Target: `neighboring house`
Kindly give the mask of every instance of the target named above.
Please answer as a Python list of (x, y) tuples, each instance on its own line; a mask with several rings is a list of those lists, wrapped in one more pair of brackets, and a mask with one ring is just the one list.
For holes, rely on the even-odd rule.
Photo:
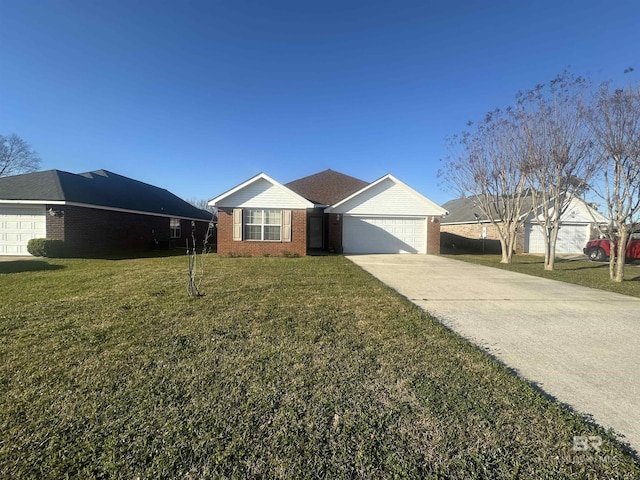
[(182, 246), (191, 235), (193, 221), (199, 237), (203, 237), (213, 215), (191, 205), (166, 190), (103, 170), (77, 174), (56, 170), (49, 170), (27, 174), (0, 178), (0, 255), (27, 255), (27, 241), (33, 238), (46, 238), (63, 240), (67, 254), (75, 256), (96, 254), (135, 248), (149, 248), (155, 246), (168, 246), (171, 242)]
[[(482, 213), (472, 198), (462, 198), (449, 201), (442, 206), (450, 212), (442, 221), (441, 230), (442, 248), (448, 250), (452, 248), (479, 250), (484, 247), (488, 251), (499, 251), (499, 236), (496, 228)], [(556, 244), (556, 254), (581, 254), (586, 243), (598, 235), (597, 225), (606, 223), (606, 219), (596, 210), (581, 199), (572, 198), (561, 219), (561, 223)], [(536, 219), (536, 215), (540, 215), (540, 206), (534, 214), (530, 196), (525, 201), (524, 215), (525, 219), (524, 227), (517, 232), (516, 247), (516, 253), (544, 253), (544, 234)]]
[(446, 211), (390, 174), (370, 183), (331, 170), (327, 170), (283, 185), (265, 174), (261, 173), (213, 199), (208, 204), (218, 208), (218, 254), (223, 255), (303, 255), (321, 251), (352, 253), (425, 253), (438, 254), (440, 247), (440, 219)]

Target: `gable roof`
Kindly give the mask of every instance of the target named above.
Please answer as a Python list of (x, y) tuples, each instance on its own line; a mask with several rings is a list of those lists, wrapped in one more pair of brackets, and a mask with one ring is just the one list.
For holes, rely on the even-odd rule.
[[(476, 205), (476, 200), (472, 197), (465, 197), (448, 201), (442, 206), (450, 212), (443, 220), (441, 224), (458, 224), (484, 222), (489, 222), (489, 220)], [(571, 203), (570, 210), (580, 209), (585, 211), (592, 210), (596, 222), (604, 221), (604, 217), (598, 212), (590, 207), (582, 200), (578, 198), (572, 198)], [(532, 195), (528, 195), (524, 198), (523, 207), (523, 215), (528, 217), (528, 221), (535, 221), (535, 215), (533, 212), (533, 199)], [(576, 218), (576, 221), (585, 221), (584, 216), (580, 218)], [(566, 218), (565, 222), (570, 223), (572, 218)], [(593, 219), (587, 222), (594, 221)]]
[(443, 206), (449, 213), (443, 220), (441, 224), (456, 223), (468, 223), (482, 221), (489, 221), (486, 217), (476, 205), (475, 199), (468, 197), (464, 197), (447, 201)]
[[(440, 216), (448, 214), (445, 209), (413, 189), (392, 175), (387, 174), (340, 201), (334, 205), (325, 209), (326, 213), (332, 212), (341, 213), (348, 211), (356, 204), (360, 201), (365, 203), (371, 200), (371, 195), (384, 195), (383, 191), (389, 187), (384, 184), (390, 184), (399, 188), (399, 192), (402, 192), (401, 196), (405, 199), (405, 205), (401, 205), (402, 213), (406, 213), (406, 199), (409, 198), (409, 203), (413, 208), (417, 207), (421, 214)], [(396, 195), (393, 199), (397, 202), (398, 198)], [(393, 212), (399, 214), (401, 212)]]
[(193, 219), (211, 220), (211, 213), (193, 206), (167, 190), (101, 169), (95, 171), (78, 174), (57, 170), (51, 170), (0, 178), (0, 201), (13, 201), (71, 203), (87, 206)]
[[(314, 208), (314, 203), (273, 179), (263, 172), (255, 176), (216, 197), (208, 202), (209, 206), (224, 207), (258, 206), (297, 208)], [(256, 200), (260, 203), (260, 196), (269, 197), (267, 201), (273, 205), (252, 205)]]
[(368, 183), (360, 179), (328, 169), (327, 170), (295, 180), (284, 185), (285, 186), (307, 199), (317, 204), (328, 206), (336, 203), (348, 197), (368, 185)]
[[(562, 224), (573, 224), (596, 223), (602, 224), (607, 222), (607, 219), (591, 205), (579, 197), (573, 196), (568, 199), (561, 217)], [(536, 210), (531, 212), (527, 218), (527, 222), (532, 222), (543, 221), (543, 209), (540, 205)], [(549, 211), (553, 212), (556, 206), (551, 206)]]

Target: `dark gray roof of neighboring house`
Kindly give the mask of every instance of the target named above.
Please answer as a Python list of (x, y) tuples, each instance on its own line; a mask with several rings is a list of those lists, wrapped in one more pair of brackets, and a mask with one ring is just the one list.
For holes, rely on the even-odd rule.
[(328, 206), (333, 205), (365, 187), (370, 183), (329, 169), (288, 183), (285, 186), (305, 198), (315, 203)]
[[(463, 223), (472, 223), (480, 221), (489, 221), (489, 220), (476, 205), (476, 200), (472, 197), (466, 197), (450, 200), (441, 206), (449, 212), (442, 220), (442, 224)], [(532, 206), (532, 198), (529, 194), (524, 200), (524, 206), (522, 214), (528, 214)]]
[(481, 212), (475, 205), (474, 199), (467, 197), (450, 200), (441, 206), (449, 212), (442, 220), (442, 224), (464, 222), (474, 222), (478, 221), (474, 214), (478, 215), (481, 219), (486, 220), (485, 216)]
[(45, 171), (0, 178), (0, 199), (5, 200), (61, 201), (119, 209), (128, 210), (186, 218), (211, 220), (211, 213), (196, 207), (181, 199), (167, 190), (104, 170), (75, 174), (58, 170)]

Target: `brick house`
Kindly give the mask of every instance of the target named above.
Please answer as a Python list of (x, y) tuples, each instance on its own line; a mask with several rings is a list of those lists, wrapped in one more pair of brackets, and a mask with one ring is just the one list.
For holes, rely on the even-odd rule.
[[(441, 222), (441, 248), (446, 251), (458, 250), (481, 251), (488, 253), (500, 253), (499, 233), (496, 227), (480, 210), (472, 198), (458, 198), (447, 202), (442, 206), (450, 212)], [(559, 254), (581, 254), (587, 242), (598, 235), (597, 225), (606, 223), (606, 219), (590, 205), (581, 199), (575, 197), (570, 200), (562, 217), (555, 250)], [(535, 216), (540, 214), (540, 206), (534, 209), (531, 195), (525, 199), (522, 218), (523, 223), (516, 233), (515, 253), (526, 253), (537, 254), (544, 253), (544, 234)]]
[(326, 170), (283, 185), (263, 172), (211, 200), (208, 204), (218, 209), (218, 254), (223, 255), (304, 255), (323, 251), (351, 253), (423, 253), (438, 254), (440, 247), (440, 218), (446, 211), (390, 174), (371, 183), (331, 170)]
[(0, 255), (29, 255), (26, 248), (28, 240), (32, 238), (46, 238), (64, 240), (66, 254), (73, 256), (86, 256), (126, 250), (137, 250), (174, 245), (185, 245), (186, 238), (190, 238), (193, 226), (199, 238), (203, 238), (213, 215), (193, 206), (166, 190), (104, 170), (77, 174), (56, 170), (49, 170), (27, 174), (0, 178)]

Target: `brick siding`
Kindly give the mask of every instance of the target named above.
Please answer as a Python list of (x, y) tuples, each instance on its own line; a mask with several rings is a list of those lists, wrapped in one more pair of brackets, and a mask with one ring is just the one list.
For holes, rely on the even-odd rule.
[(440, 254), (440, 217), (427, 217), (427, 245), (426, 252), (427, 254), (438, 255)]
[(306, 210), (292, 210), (291, 230), (291, 242), (261, 241), (233, 241), (233, 208), (220, 208), (218, 211), (218, 227), (217, 250), (219, 255), (224, 256), (261, 256), (265, 255), (280, 256), (292, 254), (301, 256), (305, 256), (307, 252), (307, 219)]
[[(463, 246), (464, 249), (477, 250), (481, 249), (482, 242), (481, 237), (483, 228), (486, 228), (487, 233), (485, 241), (485, 247), (489, 246), (493, 252), (497, 247), (497, 254), (500, 250), (499, 241), (500, 237), (496, 226), (490, 223), (468, 223), (470, 224), (447, 225), (441, 225), (441, 233), (451, 234), (460, 238), (457, 247)], [(525, 228), (523, 224), (519, 229), (517, 233), (515, 249), (515, 253), (524, 253)], [(442, 249), (448, 249), (452, 247), (446, 243), (451, 241), (451, 237), (442, 234)]]
[(57, 205), (45, 205), (46, 219), (46, 237), (51, 239), (60, 240), (64, 240), (64, 213), (65, 207)]
[[(163, 217), (74, 206), (47, 205), (46, 209), (52, 208), (59, 214), (55, 216), (46, 215), (47, 238), (63, 240), (67, 254), (73, 256), (97, 254), (136, 249), (149, 249), (153, 248), (186, 245), (186, 238), (191, 238), (191, 220), (181, 220), (181, 237), (174, 239), (170, 239), (170, 217)], [(196, 226), (196, 238), (201, 242), (208, 226), (207, 221), (197, 221)]]

